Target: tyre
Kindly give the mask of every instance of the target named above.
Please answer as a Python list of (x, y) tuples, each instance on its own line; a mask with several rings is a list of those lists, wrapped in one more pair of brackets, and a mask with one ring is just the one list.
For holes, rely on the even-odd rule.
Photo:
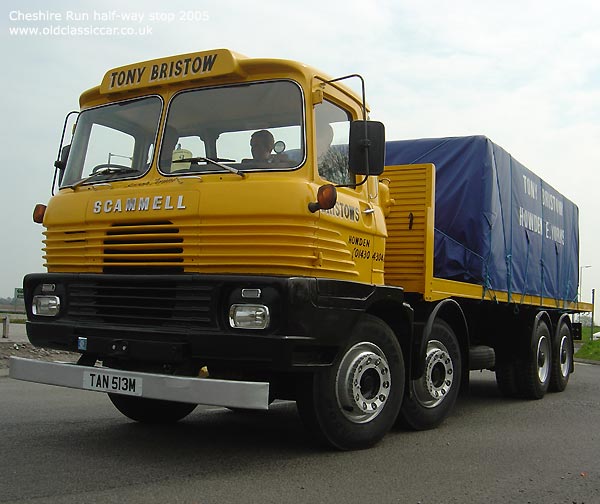
[(139, 397), (108, 393), (109, 398), (114, 405), (122, 414), (131, 419), (143, 423), (172, 423), (180, 420), (192, 412), (195, 408), (196, 404), (185, 403)]
[(378, 318), (365, 314), (358, 321), (345, 348), (339, 352), (332, 366), (320, 370), (301, 383), (297, 398), (297, 406), (304, 424), (321, 442), (341, 450), (366, 449), (381, 440), (393, 425), (400, 409), (404, 389), (405, 373), (403, 355), (396, 336), (389, 326)]
[(425, 374), (419, 379), (410, 381), (407, 385), (407, 392), (400, 412), (399, 421), (401, 425), (417, 430), (424, 430), (431, 429), (437, 426), (448, 416), (456, 401), (460, 387), (461, 375), (461, 354), (457, 339), (451, 327), (444, 320), (435, 320), (432, 332), (426, 348)]
[(527, 399), (542, 399), (549, 388), (552, 364), (551, 337), (549, 328), (545, 320), (539, 320), (536, 325), (532, 333), (531, 340), (531, 345), (524, 357), (518, 360), (516, 364), (517, 384), (519, 395)]
[(552, 363), (550, 384), (549, 389), (555, 392), (561, 392), (566, 389), (572, 369), (573, 357), (573, 345), (571, 332), (568, 324), (563, 322), (560, 326), (557, 335), (554, 339), (552, 347)]

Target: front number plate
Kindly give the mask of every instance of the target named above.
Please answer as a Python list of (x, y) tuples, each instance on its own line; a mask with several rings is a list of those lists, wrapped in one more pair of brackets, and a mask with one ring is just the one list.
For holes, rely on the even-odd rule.
[(142, 378), (121, 375), (117, 373), (108, 373), (98, 370), (84, 371), (83, 382), (83, 389), (105, 392), (112, 392), (127, 395), (142, 396)]

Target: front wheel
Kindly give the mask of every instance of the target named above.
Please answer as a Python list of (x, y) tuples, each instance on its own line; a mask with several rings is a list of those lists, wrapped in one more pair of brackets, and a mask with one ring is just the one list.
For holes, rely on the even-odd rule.
[(385, 436), (394, 423), (401, 405), (404, 387), (405, 371), (402, 351), (394, 333), (388, 325), (378, 318), (365, 314), (359, 319), (346, 346), (335, 359), (333, 365), (315, 373), (302, 383), (298, 395), (297, 404), (300, 415), (305, 425), (322, 442), (342, 450), (362, 449), (372, 446)]
[(180, 420), (191, 413), (195, 408), (197, 404), (184, 403), (172, 401), (153, 399), (108, 393), (109, 398), (114, 405), (122, 414), (131, 419), (143, 423), (172, 423)]
[(425, 371), (423, 376), (416, 380), (411, 380), (408, 384), (409, 389), (404, 400), (400, 414), (399, 421), (403, 426), (418, 430), (424, 430), (431, 429), (437, 426), (448, 416), (456, 401), (460, 387), (461, 373), (461, 352), (455, 334), (451, 327), (444, 320), (436, 320), (426, 347), (425, 364)]

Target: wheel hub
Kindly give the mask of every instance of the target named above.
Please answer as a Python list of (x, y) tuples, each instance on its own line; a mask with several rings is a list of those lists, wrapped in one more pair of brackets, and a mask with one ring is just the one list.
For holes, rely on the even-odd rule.
[(415, 382), (414, 390), (416, 398), (422, 406), (429, 408), (437, 407), (445, 398), (452, 387), (454, 379), (454, 368), (452, 360), (447, 349), (440, 341), (433, 340), (428, 343), (426, 354), (425, 372), (423, 377)]
[(561, 373), (563, 377), (567, 377), (569, 373), (570, 369), (570, 363), (569, 356), (570, 354), (569, 350), (570, 350), (569, 346), (570, 344), (569, 339), (564, 335), (561, 340), (560, 347), (560, 363)]
[(548, 378), (550, 370), (550, 363), (547, 357), (549, 353), (549, 344), (548, 339), (544, 336), (539, 339), (537, 347), (537, 358), (538, 378), (541, 383), (545, 383)]
[(383, 352), (374, 343), (358, 343), (346, 353), (341, 362), (336, 382), (336, 388), (338, 403), (344, 415), (354, 423), (365, 423), (370, 421), (378, 415), (383, 409), (390, 393), (391, 385), (391, 378), (388, 363)]

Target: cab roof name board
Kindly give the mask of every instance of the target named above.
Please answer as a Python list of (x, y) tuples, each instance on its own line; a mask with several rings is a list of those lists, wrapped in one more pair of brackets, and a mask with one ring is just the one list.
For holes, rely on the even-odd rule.
[(222, 49), (187, 54), (133, 64), (109, 70), (105, 75), (100, 87), (100, 93), (105, 94), (134, 90), (141, 88), (188, 81), (231, 74), (242, 74), (235, 54), (228, 50)]

